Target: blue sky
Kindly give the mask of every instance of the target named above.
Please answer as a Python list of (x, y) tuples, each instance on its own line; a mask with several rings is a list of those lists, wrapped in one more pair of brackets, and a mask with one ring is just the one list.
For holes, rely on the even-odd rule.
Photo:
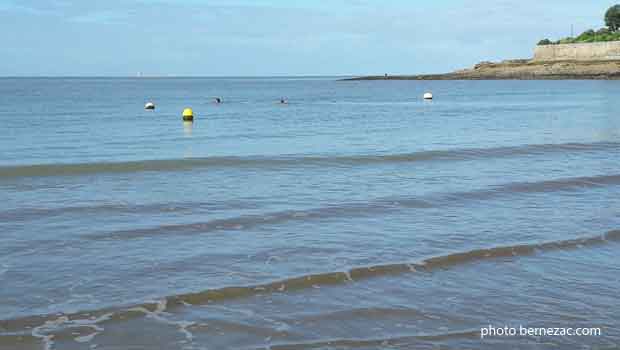
[(258, 75), (337, 75), (417, 73), (443, 72), (470, 66), (480, 61), (531, 57), (534, 43), (544, 37), (557, 38), (569, 36), (572, 24), (576, 32), (603, 25), (603, 13), (614, 1), (498, 0), (374, 0), (287, 0), (0, 0), (0, 76), (134, 76), (139, 72), (149, 75), (221, 76)]

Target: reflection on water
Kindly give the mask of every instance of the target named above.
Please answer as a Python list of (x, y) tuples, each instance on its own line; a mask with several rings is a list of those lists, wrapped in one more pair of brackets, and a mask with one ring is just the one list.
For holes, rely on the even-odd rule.
[(189, 121), (184, 121), (183, 124), (184, 132), (184, 136), (186, 137), (190, 137), (192, 136), (193, 126), (193, 122)]
[[(185, 138), (191, 138), (193, 133), (193, 122), (191, 121), (183, 121), (183, 125), (184, 135)], [(193, 156), (192, 145), (191, 143), (184, 147), (185, 148), (183, 152), (183, 158), (192, 158)]]

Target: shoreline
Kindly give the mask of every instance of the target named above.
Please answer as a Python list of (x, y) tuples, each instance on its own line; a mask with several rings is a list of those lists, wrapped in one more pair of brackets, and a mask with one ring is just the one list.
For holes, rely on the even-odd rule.
[(544, 61), (522, 60), (509, 60), (496, 63), (492, 62), (482, 62), (470, 68), (442, 74), (398, 75), (384, 75), (364, 76), (342, 79), (342, 81), (387, 80), (620, 80), (620, 60), (578, 61)]

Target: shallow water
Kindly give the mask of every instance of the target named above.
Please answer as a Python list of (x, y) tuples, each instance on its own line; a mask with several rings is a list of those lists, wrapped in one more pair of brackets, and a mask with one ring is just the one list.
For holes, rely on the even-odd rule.
[[(332, 78), (282, 79), (0, 79), (0, 349), (371, 349), (612, 348), (619, 343), (620, 236), (620, 84), (605, 81), (339, 82)], [(600, 327), (601, 337), (480, 337), (480, 329), (487, 326)], [(192, 125), (180, 121), (184, 107), (193, 107), (197, 119)], [(427, 90), (434, 91), (433, 102), (419, 98)], [(157, 110), (143, 111), (144, 103), (153, 100)], [(223, 96), (223, 105), (211, 103), (214, 96)], [(285, 95), (289, 105), (276, 103)]]

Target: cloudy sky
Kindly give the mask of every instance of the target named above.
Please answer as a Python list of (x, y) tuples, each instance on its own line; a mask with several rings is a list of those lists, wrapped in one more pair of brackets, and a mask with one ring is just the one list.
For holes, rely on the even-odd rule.
[(530, 57), (535, 43), (544, 37), (555, 39), (570, 35), (571, 24), (576, 32), (603, 25), (603, 13), (614, 1), (586, 0), (319, 0), (0, 0), (0, 76), (134, 76), (139, 72), (149, 75), (225, 76), (286, 75), (338, 75), (416, 73), (442, 72), (469, 66), (479, 61)]

